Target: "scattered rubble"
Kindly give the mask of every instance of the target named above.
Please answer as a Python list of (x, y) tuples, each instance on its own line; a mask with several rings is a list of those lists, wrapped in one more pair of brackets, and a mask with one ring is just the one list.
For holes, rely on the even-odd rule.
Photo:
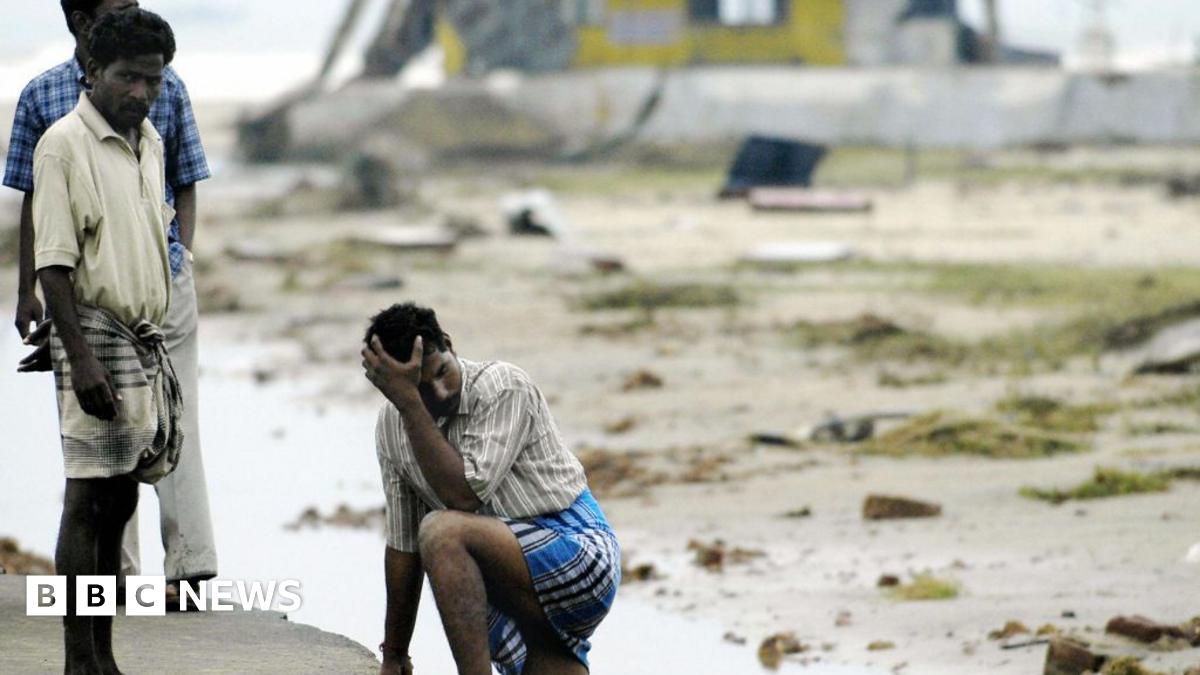
[(628, 392), (637, 390), (648, 389), (661, 389), (664, 385), (664, 381), (660, 376), (648, 370), (643, 369), (630, 374), (625, 380), (622, 386), (622, 391)]
[(1162, 492), (1169, 489), (1171, 481), (1169, 476), (1162, 473), (1150, 474), (1123, 471), (1106, 467), (1096, 467), (1092, 478), (1068, 490), (1038, 488), (1030, 486), (1023, 486), (1019, 492), (1021, 496), (1060, 504), (1070, 500), (1086, 500), (1152, 492)]
[(383, 506), (361, 509), (356, 509), (341, 503), (330, 515), (322, 515), (317, 507), (311, 506), (305, 509), (296, 520), (285, 525), (285, 529), (292, 531), (309, 528), (332, 527), (351, 529), (377, 529), (382, 530), (385, 518), (385, 510)]
[(867, 520), (918, 518), (936, 517), (942, 515), (942, 507), (937, 504), (901, 497), (886, 496), (872, 494), (865, 498), (862, 510), (862, 517)]
[(859, 257), (859, 252), (853, 245), (840, 242), (772, 242), (758, 245), (744, 252), (739, 259), (740, 263), (751, 267), (772, 268), (789, 268), (797, 265), (827, 263), (848, 261)]
[(1173, 625), (1161, 623), (1140, 615), (1120, 616), (1112, 618), (1106, 625), (1104, 632), (1123, 636), (1147, 644), (1157, 643), (1164, 638), (1169, 638), (1182, 641), (1188, 646), (1195, 646), (1200, 647), (1200, 617), (1182, 625)]
[(899, 576), (891, 574), (882, 574), (876, 582), (876, 586), (880, 588), (889, 588), (899, 586), (901, 583)]
[(1094, 653), (1089, 644), (1075, 638), (1063, 637), (1054, 637), (1050, 642), (1044, 667), (1044, 675), (1082, 675), (1088, 672), (1097, 672), (1102, 668), (1107, 660), (1105, 656)]
[(894, 649), (896, 646), (894, 642), (885, 640), (877, 640), (869, 643), (867, 646), (867, 651), (885, 651)]
[(630, 496), (640, 494), (649, 487), (667, 481), (666, 473), (650, 471), (647, 467), (647, 454), (640, 452), (616, 452), (598, 448), (586, 448), (575, 452), (585, 470), (590, 488), (599, 496)]
[(737, 547), (730, 549), (726, 546), (725, 542), (719, 539), (710, 543), (706, 543), (694, 539), (689, 541), (687, 550), (695, 552), (694, 564), (712, 572), (722, 572), (726, 563), (731, 564), (741, 564), (767, 556), (762, 550)]
[(864, 195), (847, 192), (801, 188), (756, 188), (751, 190), (747, 198), (750, 205), (755, 211), (763, 211), (809, 213), (864, 213), (872, 211), (874, 206), (873, 201)]
[(621, 570), (622, 583), (646, 582), (663, 579), (663, 575), (659, 572), (653, 563), (643, 563), (630, 567), (626, 567), (623, 562)]
[(1030, 629), (1022, 623), (1014, 620), (1009, 620), (1001, 629), (990, 631), (987, 637), (991, 640), (1005, 640), (1020, 634), (1030, 634)]
[(863, 446), (863, 451), (872, 454), (899, 456), (913, 455), (936, 456), (963, 454), (997, 458), (1033, 458), (1085, 451), (1088, 446), (1075, 439), (985, 418), (968, 417), (949, 412), (935, 411), (912, 419)]
[(632, 416), (626, 416), (608, 423), (604, 425), (604, 429), (605, 433), (615, 435), (624, 434), (634, 429), (637, 425), (638, 421), (636, 417)]
[(956, 598), (960, 592), (960, 586), (956, 581), (934, 577), (930, 574), (916, 574), (911, 582), (888, 588), (887, 592), (894, 599), (904, 601), (921, 601), (944, 600)]
[(771, 670), (777, 670), (782, 662), (784, 656), (801, 653), (809, 651), (810, 647), (800, 642), (792, 632), (778, 633), (765, 638), (759, 647), (757, 652), (760, 663), (765, 667)]
[(404, 226), (375, 228), (364, 230), (350, 236), (348, 240), (351, 244), (399, 251), (416, 251), (451, 252), (456, 248), (458, 241), (457, 234), (440, 225), (433, 226)]
[(53, 575), (55, 568), (52, 560), (28, 551), (23, 551), (14, 538), (0, 538), (0, 574), (21, 575)]

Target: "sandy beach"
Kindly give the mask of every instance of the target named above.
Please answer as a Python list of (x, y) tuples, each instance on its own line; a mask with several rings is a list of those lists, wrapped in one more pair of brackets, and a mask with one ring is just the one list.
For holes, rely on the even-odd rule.
[[(380, 506), (371, 427), (380, 400), (360, 374), (358, 344), (368, 315), (406, 298), (436, 307), (462, 356), (516, 362), (541, 386), (621, 539), (630, 571), (618, 602), (702, 622), (704, 639), (733, 649), (721, 670), (683, 670), (694, 645), (686, 627), (660, 641), (652, 624), (597, 633), (597, 672), (635, 672), (632, 666), (601, 667), (604, 649), (662, 659), (654, 672), (762, 672), (756, 649), (773, 634), (792, 633), (800, 645), (783, 659), (784, 669), (817, 673), (1042, 673), (1048, 634), (1075, 634), (1111, 652), (1136, 654), (1152, 670), (1179, 674), (1200, 662), (1200, 650), (1174, 642), (1145, 646), (1103, 632), (1111, 617), (1135, 614), (1178, 625), (1196, 616), (1199, 566), (1184, 557), (1200, 539), (1199, 484), (1188, 477), (1200, 464), (1200, 375), (1130, 375), (1136, 357), (1106, 348), (1097, 331), (1194, 300), (1200, 289), (1200, 199), (1168, 200), (1160, 177), (1200, 166), (1192, 149), (1123, 148), (999, 152), (984, 158), (939, 151), (923, 154), (915, 181), (906, 182), (894, 151), (837, 152), (818, 174), (818, 184), (853, 187), (874, 202), (868, 214), (759, 214), (740, 201), (715, 201), (724, 166), (715, 160), (670, 167), (631, 157), (583, 167), (461, 162), (407, 177), (411, 197), (396, 209), (351, 212), (337, 207), (341, 174), (337, 166), (246, 167), (236, 162), (230, 105), (197, 110), (216, 176), (201, 187), (196, 257), (202, 308), (202, 423), (214, 499), (236, 500), (255, 526), (216, 521), (224, 567), (263, 575), (271, 553), (242, 553), (268, 527), (284, 573), (361, 576), (353, 591), (363, 598), (379, 590), (376, 520), (355, 532), (332, 526), (286, 531), (308, 506), (328, 515), (343, 503), (357, 512)], [(570, 240), (511, 236), (498, 207), (504, 195), (533, 188), (550, 190), (570, 225)], [(773, 269), (738, 263), (742, 254), (759, 243), (833, 241), (854, 247), (855, 260)], [(1092, 477), (1098, 467), (1176, 478), (1143, 493), (1100, 499), (1036, 499), (1021, 488), (1067, 491)], [(355, 234), (443, 226), (449, 221), (479, 231), (445, 253), (407, 252), (348, 241)], [(809, 439), (803, 430), (828, 419), (887, 412), (916, 416), (880, 422), (865, 444)], [(862, 502), (873, 493), (938, 503), (942, 515), (923, 519), (865, 520)], [(949, 430), (922, 452), (919, 424), (940, 419), (987, 421), (975, 454)], [(323, 536), (347, 553), (329, 572), (306, 568), (288, 550), (312, 551)], [(328, 591), (313, 589), (303, 620), (333, 631), (327, 617), (347, 614)], [(344, 633), (366, 644), (382, 615), (382, 597), (367, 602)], [(910, 599), (878, 582), (892, 574), (905, 590), (916, 579), (936, 580), (941, 599)], [(53, 444), (53, 409), (28, 412), (43, 428), (17, 438), (22, 444)], [(583, 249), (623, 260), (626, 271), (607, 275), (578, 264)], [(49, 556), (52, 533), (30, 541), (32, 525), (0, 521), (0, 529)], [(9, 318), (17, 273), (10, 260), (0, 272), (0, 307)], [(31, 463), (46, 481), (57, 480), (57, 449), (47, 445)], [(42, 494), (33, 521), (52, 528), (55, 496)], [(437, 635), (436, 617), (426, 601), (419, 630)], [(720, 563), (698, 564), (717, 539), (725, 544)], [(1030, 632), (988, 638), (1014, 620)], [(238, 396), (272, 401), (266, 409), (248, 411)], [(144, 538), (152, 539), (153, 518), (143, 517)]]

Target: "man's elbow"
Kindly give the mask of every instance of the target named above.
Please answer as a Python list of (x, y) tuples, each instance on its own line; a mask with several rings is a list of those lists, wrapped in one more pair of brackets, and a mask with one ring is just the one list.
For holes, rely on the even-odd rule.
[(457, 495), (443, 501), (445, 505), (448, 509), (471, 513), (475, 513), (482, 505), (482, 501), (473, 493), (468, 490), (465, 494)]

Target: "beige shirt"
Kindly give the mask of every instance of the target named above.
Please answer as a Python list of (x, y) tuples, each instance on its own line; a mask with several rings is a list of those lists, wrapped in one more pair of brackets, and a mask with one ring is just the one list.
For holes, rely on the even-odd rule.
[[(450, 444), (463, 458), (466, 481), (483, 504), (479, 514), (513, 518), (526, 518), (566, 510), (588, 486), (583, 467), (563, 441), (544, 397), (525, 372), (513, 365), (501, 362), (478, 363), (460, 359), (464, 379), (457, 414), (437, 422)], [(380, 411), (376, 431), (377, 452), (386, 498), (387, 540), (389, 547), (404, 552), (416, 552), (419, 523), (428, 512), (445, 508), (422, 474), (398, 410), (387, 402)]]
[(108, 310), (131, 327), (142, 319), (161, 326), (166, 315), (171, 283), (166, 230), (175, 212), (165, 202), (165, 175), (162, 139), (148, 120), (141, 122), (140, 156), (135, 155), (127, 140), (115, 132), (84, 92), (76, 108), (48, 129), (35, 149), (33, 213), (36, 268), (59, 266), (72, 268), (76, 302)]

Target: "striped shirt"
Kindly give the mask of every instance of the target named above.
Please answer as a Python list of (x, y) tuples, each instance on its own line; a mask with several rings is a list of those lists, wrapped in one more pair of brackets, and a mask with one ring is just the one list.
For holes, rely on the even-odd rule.
[[(477, 513), (512, 518), (528, 518), (562, 511), (570, 507), (587, 486), (583, 467), (565, 444), (542, 393), (522, 369), (504, 362), (478, 363), (459, 358), (463, 382), (457, 414), (436, 421), (451, 446), (463, 457), (466, 481), (483, 504)], [(377, 454), (386, 498), (387, 546), (403, 552), (416, 552), (419, 523), (428, 512), (446, 508), (422, 474), (398, 409), (386, 402), (379, 413), (376, 431)]]

